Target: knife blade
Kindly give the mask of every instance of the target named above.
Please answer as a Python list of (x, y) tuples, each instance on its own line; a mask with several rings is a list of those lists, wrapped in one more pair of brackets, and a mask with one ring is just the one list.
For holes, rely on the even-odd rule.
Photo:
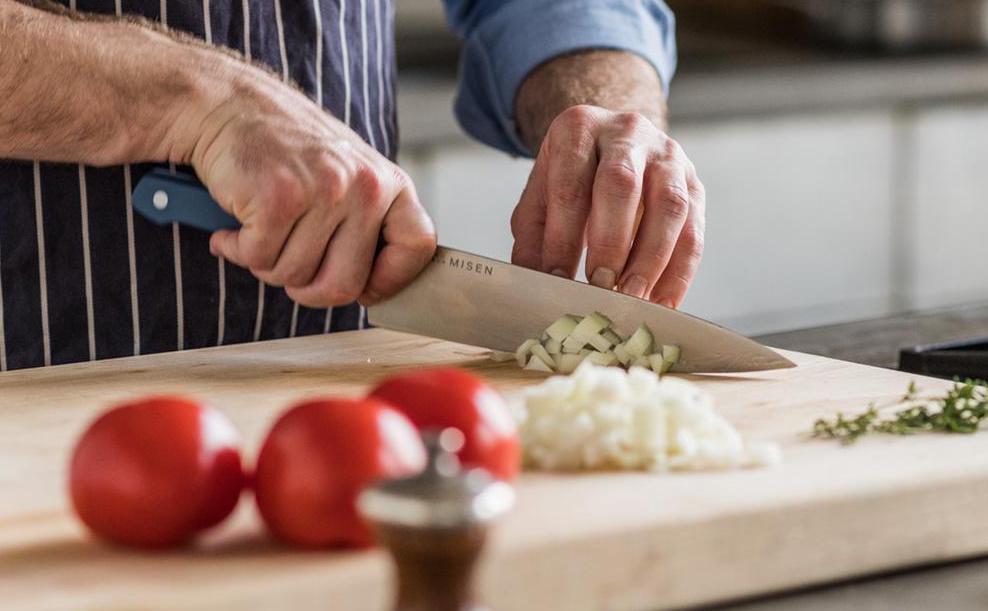
[[(418, 278), (394, 297), (368, 308), (368, 319), (372, 325), (512, 353), (526, 339), (540, 337), (545, 327), (564, 314), (588, 315), (597, 310), (611, 319), (616, 332), (626, 337), (644, 322), (653, 333), (657, 342), (680, 346), (680, 359), (671, 370), (681, 373), (713, 373), (746, 372), (795, 367), (794, 363), (774, 351), (742, 335), (697, 317), (634, 297), (462, 251), (441, 246)], [(160, 224), (176, 222), (209, 231), (239, 226), (235, 218), (227, 214), (194, 177), (155, 169), (141, 178), (133, 193), (133, 206), (139, 213)]]
[(439, 246), (432, 260), (414, 282), (390, 299), (368, 308), (368, 319), (372, 325), (503, 351), (513, 351), (528, 338), (539, 338), (547, 326), (564, 314), (587, 315), (597, 311), (611, 319), (615, 330), (623, 336), (630, 335), (639, 324), (645, 323), (660, 343), (679, 345), (682, 354), (671, 370), (682, 373), (746, 372), (793, 367), (793, 363), (772, 350), (739, 334), (693, 316), (624, 294), (454, 249)]

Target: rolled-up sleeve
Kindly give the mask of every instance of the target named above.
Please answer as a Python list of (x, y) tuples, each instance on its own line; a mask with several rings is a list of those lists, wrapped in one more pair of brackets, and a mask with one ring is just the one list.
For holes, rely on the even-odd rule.
[(611, 49), (628, 51), (641, 56), (654, 66), (667, 92), (676, 64), (675, 27), (673, 14), (662, 0), (444, 0), (450, 25), (464, 41), (460, 70), (460, 82), (454, 109), (457, 119), (466, 132), (483, 142), (514, 155), (530, 156), (531, 152), (519, 138), (514, 116), (514, 101), (516, 93), (526, 76), (535, 68), (551, 58), (575, 51), (591, 49)]

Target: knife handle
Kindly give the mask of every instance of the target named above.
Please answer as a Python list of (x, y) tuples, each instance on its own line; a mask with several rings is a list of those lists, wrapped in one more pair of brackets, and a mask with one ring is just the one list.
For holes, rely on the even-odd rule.
[[(158, 225), (177, 223), (210, 232), (225, 229), (239, 229), (241, 225), (237, 219), (229, 214), (213, 199), (204, 185), (193, 176), (183, 173), (173, 172), (164, 168), (153, 168), (139, 180), (132, 194), (132, 206), (143, 216)], [(375, 257), (386, 245), (383, 235), (379, 236)]]
[(241, 226), (238, 220), (226, 212), (210, 195), (207, 189), (194, 177), (187, 174), (171, 172), (163, 168), (154, 168), (141, 178), (133, 191), (132, 202), (134, 209), (147, 219), (159, 225), (178, 223), (211, 232), (223, 229), (237, 229)]

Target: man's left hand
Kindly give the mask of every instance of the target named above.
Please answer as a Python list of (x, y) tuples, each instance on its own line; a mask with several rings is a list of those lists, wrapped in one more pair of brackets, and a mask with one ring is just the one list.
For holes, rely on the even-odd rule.
[(596, 106), (580, 105), (568, 108), (555, 118), (545, 135), (527, 185), (512, 217), (511, 226), (515, 241), (512, 258), (516, 264), (572, 278), (576, 272), (583, 250), (587, 246), (586, 274), (592, 284), (678, 308), (697, 270), (703, 249), (705, 194), (694, 167), (679, 145), (640, 113), (612, 112)]

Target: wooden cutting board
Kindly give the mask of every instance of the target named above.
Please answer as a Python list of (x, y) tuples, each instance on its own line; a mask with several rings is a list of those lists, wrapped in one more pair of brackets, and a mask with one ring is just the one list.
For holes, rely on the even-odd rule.
[[(988, 522), (982, 519), (988, 492), (988, 436), (931, 436), (869, 439), (849, 448), (805, 436), (815, 418), (839, 410), (853, 410), (899, 397), (914, 376), (793, 353), (798, 369), (741, 376), (722, 375), (693, 378), (715, 395), (721, 412), (751, 440), (773, 440), (783, 445), (784, 463), (775, 469), (693, 474), (527, 474), (518, 483), (519, 505), (495, 532), (479, 578), (486, 600), (497, 610), (579, 611), (654, 609), (719, 601), (909, 566), (988, 553)], [(357, 394), (388, 371), (437, 363), (453, 363), (479, 370), (509, 396), (541, 378), (509, 364), (493, 364), (477, 349), (380, 330), (374, 330), (0, 374), (0, 606), (4, 609), (337, 609), (355, 611), (387, 609), (391, 588), (387, 558), (381, 551), (298, 553), (267, 541), (247, 495), (233, 518), (194, 550), (153, 555), (108, 548), (89, 539), (67, 511), (65, 468), (73, 441), (91, 418), (113, 402), (149, 393), (180, 392), (205, 398), (224, 411), (243, 431), (251, 458), (274, 416), (290, 402), (319, 393)], [(943, 381), (918, 378), (922, 391), (939, 392), (949, 386)]]

